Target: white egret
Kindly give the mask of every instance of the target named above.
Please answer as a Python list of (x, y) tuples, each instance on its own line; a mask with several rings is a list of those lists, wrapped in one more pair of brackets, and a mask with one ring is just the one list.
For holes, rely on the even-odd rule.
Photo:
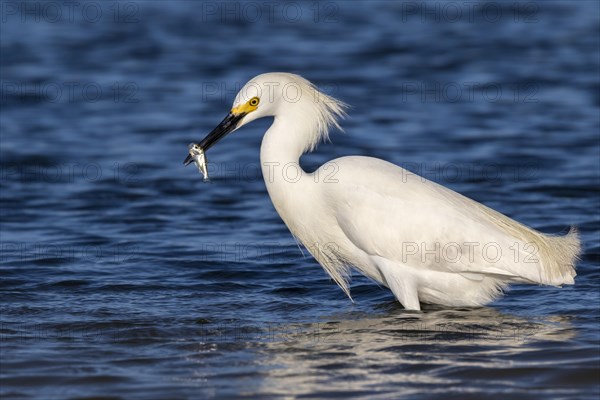
[(311, 174), (299, 168), (299, 159), (305, 152), (314, 150), (321, 140), (328, 138), (330, 128), (339, 128), (337, 119), (345, 115), (344, 104), (320, 92), (308, 81), (297, 75), (286, 73), (267, 73), (255, 77), (240, 90), (228, 115), (198, 146), (205, 151), (229, 133), (258, 118), (274, 117), (273, 123), (264, 135), (260, 151), (262, 171), (267, 189), (275, 208), (295, 238), (301, 242), (349, 297), (349, 269), (353, 267), (369, 278), (389, 288), (405, 309), (420, 310), (420, 302), (453, 306), (480, 306), (497, 298), (508, 284), (515, 282), (558, 286), (574, 283), (576, 261), (580, 252), (580, 242), (575, 227), (563, 236), (553, 236), (541, 233), (462, 195), (380, 159), (358, 156), (347, 156), (330, 161)]

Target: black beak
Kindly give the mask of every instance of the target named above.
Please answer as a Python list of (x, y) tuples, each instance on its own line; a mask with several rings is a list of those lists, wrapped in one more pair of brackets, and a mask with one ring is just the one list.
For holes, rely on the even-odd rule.
[[(234, 130), (237, 126), (239, 122), (247, 113), (234, 114), (230, 112), (217, 127), (212, 130), (198, 145), (205, 152), (211, 147), (215, 144), (221, 139)], [(193, 161), (193, 158), (191, 154), (188, 155), (184, 161), (184, 165), (187, 165)]]

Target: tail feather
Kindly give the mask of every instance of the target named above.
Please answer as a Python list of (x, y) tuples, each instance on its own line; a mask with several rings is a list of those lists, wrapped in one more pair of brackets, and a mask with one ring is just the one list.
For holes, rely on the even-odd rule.
[[(538, 260), (539, 276), (533, 281), (543, 284), (557, 286), (565, 284), (574, 284), (576, 262), (578, 261), (581, 253), (581, 244), (577, 228), (572, 226), (566, 235), (560, 236), (544, 234), (536, 230), (518, 222), (484, 205), (469, 199), (489, 220), (509, 235), (525, 244), (531, 244), (535, 246), (535, 256)], [(532, 279), (530, 274), (526, 274), (530, 277), (525, 279)]]
[[(533, 245), (535, 249), (535, 258), (540, 261), (537, 263), (538, 269), (538, 279), (535, 279), (536, 282), (547, 285), (559, 286), (565, 284), (574, 284), (574, 277), (576, 276), (575, 267), (581, 252), (581, 245), (578, 232), (575, 227), (571, 227), (568, 233), (564, 236), (560, 236), (544, 234), (532, 228), (511, 219), (491, 209), (484, 210), (489, 214), (493, 211), (493, 216), (492, 221), (498, 226), (510, 235), (528, 245)], [(536, 265), (534, 264), (527, 264), (530, 266)]]
[(574, 284), (574, 277), (576, 276), (575, 265), (581, 254), (581, 244), (576, 227), (572, 227), (565, 236), (558, 236), (542, 235), (544, 240), (536, 241), (541, 246), (539, 251), (542, 268), (545, 273), (547, 282), (541, 282), (553, 285), (570, 284)]

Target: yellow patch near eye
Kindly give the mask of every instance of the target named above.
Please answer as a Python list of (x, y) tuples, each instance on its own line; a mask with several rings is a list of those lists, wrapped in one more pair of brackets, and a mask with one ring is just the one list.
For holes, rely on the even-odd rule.
[(235, 115), (238, 115), (242, 113), (246, 114), (251, 112), (257, 109), (259, 103), (259, 99), (256, 97), (254, 97), (244, 104), (241, 105), (237, 107), (235, 107), (231, 109), (231, 113)]

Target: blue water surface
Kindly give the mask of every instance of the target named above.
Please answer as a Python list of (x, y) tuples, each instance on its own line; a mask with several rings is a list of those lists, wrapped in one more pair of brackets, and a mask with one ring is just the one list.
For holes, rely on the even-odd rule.
[[(201, 2), (173, 0), (137, 2), (2, 2), (0, 33), (1, 251), (0, 396), (4, 399), (129, 399), (349, 397), (375, 398), (597, 399), (600, 394), (600, 272), (600, 143), (600, 9), (597, 1), (484, 2), (329, 1), (315, 2)], [(308, 170), (338, 156), (356, 154), (383, 158), (432, 179), (546, 233), (563, 233), (572, 225), (578, 226), (585, 247), (574, 287), (516, 286), (503, 298), (484, 308), (460, 309), (426, 306), (421, 313), (404, 311), (391, 292), (358, 275), (352, 279), (353, 304), (307, 253), (299, 248), (271, 204), (260, 173), (258, 148), (269, 121), (257, 121), (222, 141), (210, 151), (212, 183), (203, 183), (195, 168), (182, 166), (189, 142), (199, 140), (225, 116), (238, 89), (251, 77), (271, 70), (299, 73), (351, 106), (342, 133), (301, 161)]]

